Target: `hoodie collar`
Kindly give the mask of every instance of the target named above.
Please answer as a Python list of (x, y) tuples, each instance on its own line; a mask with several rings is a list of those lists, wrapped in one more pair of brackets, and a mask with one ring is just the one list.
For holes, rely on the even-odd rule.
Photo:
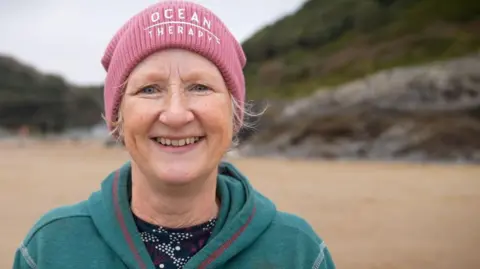
[(153, 263), (151, 261), (148, 253), (143, 245), (134, 221), (129, 202), (129, 190), (131, 179), (130, 174), (131, 168), (129, 161), (119, 169), (110, 173), (102, 183), (100, 191), (93, 193), (89, 200), (89, 209), (94, 223), (104, 240), (129, 268), (154, 269)]
[[(244, 175), (239, 172), (232, 164), (223, 161), (219, 167), (219, 175), (217, 179), (217, 194), (220, 198), (221, 205), (216, 225), (208, 242), (184, 267), (184, 269), (202, 268), (218, 268), (236, 254), (251, 244), (270, 224), (275, 214), (276, 210), (272, 202), (254, 190)], [(129, 161), (119, 169), (113, 172), (103, 181), (101, 190), (93, 194), (89, 199), (89, 207), (94, 223), (105, 241), (129, 268), (154, 269), (153, 264), (136, 227), (130, 207), (128, 195), (131, 184), (131, 167)]]

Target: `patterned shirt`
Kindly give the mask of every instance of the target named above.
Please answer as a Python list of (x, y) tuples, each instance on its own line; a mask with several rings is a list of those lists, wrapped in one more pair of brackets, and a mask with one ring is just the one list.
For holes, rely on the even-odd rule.
[(180, 269), (188, 262), (190, 258), (203, 248), (211, 234), (216, 222), (216, 218), (205, 223), (195, 226), (187, 228), (177, 228), (175, 229), (162, 227), (148, 223), (139, 218), (134, 213), (134, 218), (142, 239), (147, 249), (156, 268), (169, 269)]

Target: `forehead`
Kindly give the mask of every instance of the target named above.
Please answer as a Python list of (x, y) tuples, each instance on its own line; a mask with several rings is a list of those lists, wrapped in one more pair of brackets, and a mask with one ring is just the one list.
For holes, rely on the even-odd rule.
[(160, 78), (164, 79), (169, 77), (178, 75), (186, 79), (193, 79), (224, 80), (219, 70), (211, 61), (200, 55), (186, 50), (178, 49), (168, 49), (157, 52), (150, 55), (138, 64), (130, 74), (130, 78), (133, 80), (149, 80), (155, 78), (159, 79)]

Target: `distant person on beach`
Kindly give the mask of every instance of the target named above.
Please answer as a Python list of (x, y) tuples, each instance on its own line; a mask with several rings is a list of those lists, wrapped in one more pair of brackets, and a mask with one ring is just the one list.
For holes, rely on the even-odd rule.
[(101, 61), (107, 72), (104, 89), (105, 103), (105, 118), (113, 136), (124, 144), (131, 159), (105, 178), (99, 190), (80, 203), (51, 210), (39, 219), (21, 243), (16, 253), (14, 267), (18, 269), (103, 268), (167, 268), (232, 268), (239, 269), (296, 268), (335, 269), (329, 250), (308, 222), (299, 216), (277, 210), (273, 202), (254, 189), (247, 178), (232, 164), (222, 160), (234, 143), (236, 135), (245, 124), (245, 84), (243, 70), (246, 60), (242, 47), (218, 17), (204, 7), (190, 2), (168, 1), (154, 4), (134, 16), (118, 31), (109, 44)]
[(24, 125), (23, 125), (19, 128), (18, 133), (19, 147), (25, 147), (28, 139), (29, 137), (30, 131), (28, 126)]

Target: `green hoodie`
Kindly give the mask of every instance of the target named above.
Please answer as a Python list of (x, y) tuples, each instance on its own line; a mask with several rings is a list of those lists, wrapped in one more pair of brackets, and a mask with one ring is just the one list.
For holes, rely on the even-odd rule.
[[(125, 268), (153, 269), (154, 266), (137, 230), (129, 205), (129, 197), (131, 182), (130, 172), (131, 166), (127, 163), (111, 174), (103, 181), (101, 189), (90, 196), (88, 200), (75, 204), (54, 209), (40, 218), (23, 241), (15, 254), (13, 269), (62, 269), (111, 268), (120, 269)], [(329, 252), (324, 243), (305, 220), (294, 215), (278, 211), (272, 202), (251, 187), (247, 179), (230, 163), (222, 163), (219, 168), (218, 185), (217, 192), (221, 200), (221, 207), (216, 225), (207, 244), (185, 264), (185, 269), (202, 268), (257, 268), (261, 269), (276, 268), (296, 268), (331, 269), (335, 268)]]

